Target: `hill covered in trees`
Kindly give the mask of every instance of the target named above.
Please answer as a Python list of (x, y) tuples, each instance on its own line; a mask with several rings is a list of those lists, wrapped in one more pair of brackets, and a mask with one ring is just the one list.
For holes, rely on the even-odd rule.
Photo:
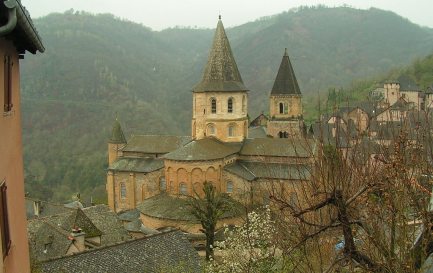
[[(105, 193), (106, 145), (114, 118), (118, 114), (127, 136), (131, 134), (190, 134), (191, 88), (199, 81), (206, 61), (214, 30), (204, 29), (173, 28), (157, 32), (138, 24), (117, 19), (111, 15), (96, 15), (70, 11), (63, 14), (54, 14), (34, 20), (47, 48), (46, 53), (36, 56), (27, 56), (22, 65), (23, 138), (25, 151), (26, 186), (31, 196), (62, 201), (69, 198), (73, 192), (80, 192), (86, 197), (92, 196), (102, 202)], [(288, 48), (307, 106), (313, 102), (315, 94), (332, 86), (348, 86), (353, 80), (382, 74), (392, 68), (407, 64), (417, 57), (422, 57), (433, 52), (433, 30), (420, 27), (393, 13), (376, 9), (360, 10), (345, 7), (339, 8), (316, 7), (294, 10), (265, 18), (226, 30), (245, 85), (250, 88), (249, 112), (252, 117), (269, 107), (267, 97), (272, 85), (285, 47)]]

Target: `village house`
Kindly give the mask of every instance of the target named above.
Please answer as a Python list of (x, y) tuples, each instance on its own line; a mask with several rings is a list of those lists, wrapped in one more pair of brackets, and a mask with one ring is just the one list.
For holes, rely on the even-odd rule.
[(24, 200), (24, 188), (23, 165), (20, 98), (20, 60), (24, 58), (26, 51), (34, 54), (38, 51), (44, 53), (44, 47), (27, 11), (22, 5), (20, 1), (10, 0), (0, 2), (0, 55), (3, 61), (0, 73), (1, 88), (0, 101), (2, 108), (0, 116), (0, 239), (1, 246), (0, 251), (0, 272), (18, 272), (23, 273), (30, 272), (29, 255), (26, 228), (26, 218)]

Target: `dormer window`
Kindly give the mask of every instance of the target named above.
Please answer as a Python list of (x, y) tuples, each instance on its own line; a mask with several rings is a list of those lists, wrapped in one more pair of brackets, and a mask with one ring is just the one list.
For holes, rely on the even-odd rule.
[(216, 104), (216, 100), (217, 99), (213, 98), (211, 100), (211, 112), (212, 114), (216, 114), (217, 108)]
[(229, 113), (233, 113), (233, 98), (229, 98), (227, 104), (228, 109), (227, 107), (228, 114)]

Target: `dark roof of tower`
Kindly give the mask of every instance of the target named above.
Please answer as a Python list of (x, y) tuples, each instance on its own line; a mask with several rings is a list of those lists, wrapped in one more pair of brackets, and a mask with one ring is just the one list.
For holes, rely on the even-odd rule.
[(126, 143), (126, 139), (122, 130), (121, 127), (120, 123), (117, 118), (116, 118), (115, 122), (113, 126), (111, 138), (110, 137), (109, 143)]
[(287, 52), (287, 48), (286, 48), (274, 83), (271, 93), (271, 95), (277, 95), (281, 94), (286, 95), (286, 94), (293, 95), (301, 95), (301, 93), (294, 71)]
[(194, 92), (221, 91), (247, 91), (247, 88), (245, 87), (233, 56), (232, 51), (221, 20), (219, 20), (217, 26), (214, 37), (213, 43), (203, 75), (201, 82), (196, 85), (193, 89)]

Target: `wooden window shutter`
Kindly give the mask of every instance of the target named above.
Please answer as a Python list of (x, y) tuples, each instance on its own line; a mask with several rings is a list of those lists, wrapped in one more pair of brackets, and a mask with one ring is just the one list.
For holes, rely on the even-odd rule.
[(0, 191), (0, 229), (1, 233), (2, 245), (3, 258), (5, 258), (8, 254), (11, 245), (10, 234), (9, 223), (8, 219), (7, 198), (7, 187), (5, 181), (1, 182)]
[(12, 66), (13, 64), (9, 55), (5, 55), (4, 58), (4, 111), (7, 112), (11, 111), (13, 106), (12, 101)]

